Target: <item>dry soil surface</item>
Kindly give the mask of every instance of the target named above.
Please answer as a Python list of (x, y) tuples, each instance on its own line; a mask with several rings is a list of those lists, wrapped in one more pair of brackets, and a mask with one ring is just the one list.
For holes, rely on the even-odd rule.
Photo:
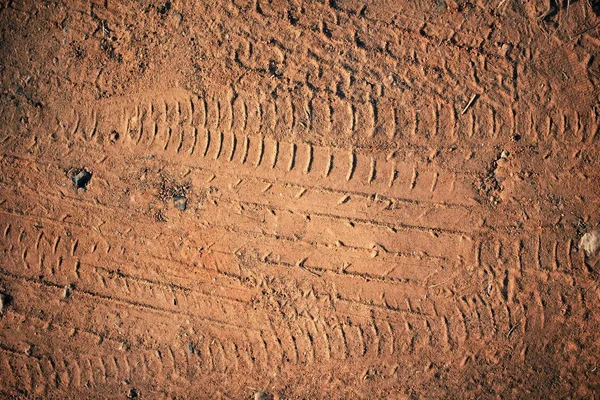
[(600, 303), (598, 237), (600, 214), (600, 3), (596, 0), (420, 0), (416, 1), (186, 0), (1, 0), (0, 11), (0, 394), (7, 398), (180, 398), (235, 399), (592, 398), (600, 388)]

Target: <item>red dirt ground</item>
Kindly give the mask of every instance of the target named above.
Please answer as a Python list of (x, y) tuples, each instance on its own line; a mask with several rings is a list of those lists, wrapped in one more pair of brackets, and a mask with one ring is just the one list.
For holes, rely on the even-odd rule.
[(291, 1), (3, 0), (0, 6), (1, 95), (0, 100), (0, 394), (6, 398), (173, 398), (242, 399), (593, 398), (600, 387), (599, 261), (593, 235), (600, 221), (600, 107), (600, 3), (596, 0), (549, 2), (545, 0)]

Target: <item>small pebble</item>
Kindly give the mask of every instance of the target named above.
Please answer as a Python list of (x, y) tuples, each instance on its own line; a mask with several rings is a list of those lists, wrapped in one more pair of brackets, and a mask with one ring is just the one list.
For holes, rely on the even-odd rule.
[(9, 295), (5, 293), (0, 293), (0, 313), (3, 313), (4, 309), (11, 304), (12, 300), (12, 297)]
[(591, 231), (584, 234), (579, 243), (579, 248), (583, 250), (587, 256), (594, 256), (600, 252), (600, 228), (595, 230)]
[(109, 139), (111, 143), (115, 143), (119, 138), (120, 136), (118, 132), (114, 130), (110, 132)]
[(71, 179), (74, 185), (78, 188), (80, 188), (85, 189), (88, 184), (91, 180), (92, 174), (85, 169), (84, 169), (73, 175)]
[(254, 395), (254, 400), (272, 400), (272, 397), (266, 393), (264, 392), (256, 392)]
[(187, 200), (185, 197), (181, 196), (177, 196), (173, 198), (175, 208), (179, 209), (181, 211), (185, 211), (187, 206)]
[(138, 394), (136, 390), (134, 388), (130, 388), (127, 395), (127, 398), (131, 399), (135, 399), (138, 398)]
[(504, 43), (500, 48), (499, 52), (501, 56), (505, 57), (509, 57), (513, 47), (510, 44)]

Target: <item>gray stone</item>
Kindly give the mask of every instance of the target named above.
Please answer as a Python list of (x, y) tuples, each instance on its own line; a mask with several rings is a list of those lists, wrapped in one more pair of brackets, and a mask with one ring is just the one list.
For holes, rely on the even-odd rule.
[(185, 211), (187, 206), (187, 198), (186, 198), (182, 196), (175, 196), (173, 200), (175, 208), (176, 208), (182, 211)]
[(73, 175), (71, 179), (74, 185), (78, 188), (80, 188), (85, 189), (92, 177), (91, 173), (84, 169), (83, 169)]

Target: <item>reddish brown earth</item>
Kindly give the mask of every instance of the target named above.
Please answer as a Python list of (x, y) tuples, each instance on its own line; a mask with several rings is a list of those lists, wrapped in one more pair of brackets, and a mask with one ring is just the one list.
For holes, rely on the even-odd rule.
[(4, 398), (204, 398), (351, 399), (402, 398), (593, 398), (600, 387), (600, 256), (592, 249), (600, 215), (600, 85), (600, 5), (597, 0), (550, 3), (540, 0), (343, 1), (291, 1), (3, 0), (0, 7), (1, 94), (0, 99), (0, 392)]

